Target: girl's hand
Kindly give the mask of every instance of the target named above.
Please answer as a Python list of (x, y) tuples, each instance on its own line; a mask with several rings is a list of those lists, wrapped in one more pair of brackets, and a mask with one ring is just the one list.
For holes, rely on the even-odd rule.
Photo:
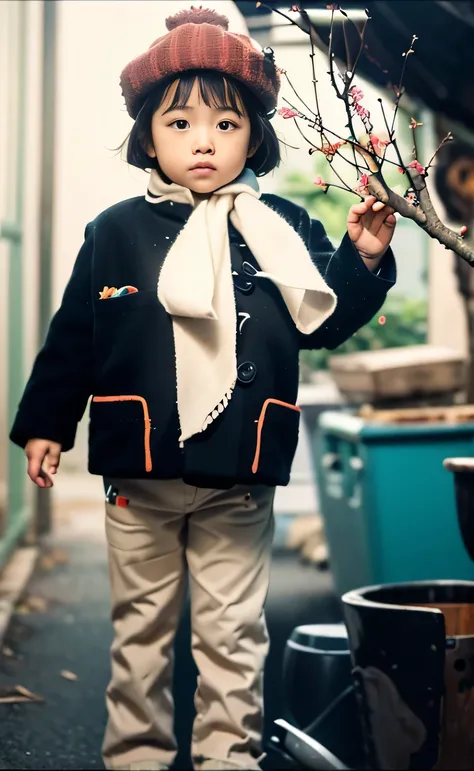
[(28, 459), (28, 475), (33, 482), (40, 488), (50, 488), (54, 485), (52, 475), (56, 474), (59, 465), (62, 448), (61, 444), (49, 440), (39, 439), (33, 439), (28, 441), (25, 447), (25, 453)]
[(394, 233), (396, 222), (393, 209), (380, 202), (373, 196), (368, 196), (364, 201), (351, 207), (347, 220), (347, 230), (350, 238), (364, 260), (380, 260), (388, 248)]

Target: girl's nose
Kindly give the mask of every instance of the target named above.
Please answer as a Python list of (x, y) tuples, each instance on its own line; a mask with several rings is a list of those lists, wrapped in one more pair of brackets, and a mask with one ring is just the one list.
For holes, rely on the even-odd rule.
[(210, 138), (207, 134), (198, 137), (194, 143), (193, 152), (194, 155), (199, 154), (209, 154), (213, 155), (215, 151), (214, 146)]

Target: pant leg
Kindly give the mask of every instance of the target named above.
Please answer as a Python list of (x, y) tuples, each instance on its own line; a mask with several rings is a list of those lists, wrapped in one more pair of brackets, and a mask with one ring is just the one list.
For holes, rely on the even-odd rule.
[(130, 501), (127, 508), (106, 504), (106, 529), (111, 587), (112, 615), (115, 637), (111, 651), (112, 676), (107, 691), (108, 722), (103, 747), (104, 764), (109, 768), (140, 761), (152, 761), (171, 765), (177, 750), (173, 729), (172, 672), (173, 666), (173, 644), (185, 596), (186, 574), (184, 551), (186, 497), (191, 489), (180, 480), (161, 481), (118, 480), (112, 484)]
[(204, 757), (247, 769), (258, 768), (257, 759), (261, 754), (261, 744), (263, 709), (263, 670), (269, 644), (263, 608), (268, 591), (273, 530), (273, 508), (274, 488), (259, 486), (251, 489), (238, 486), (226, 491), (198, 491), (198, 499), (190, 518), (186, 553), (190, 579), (193, 655), (199, 671), (198, 686), (195, 699), (197, 714), (193, 730), (192, 751), (195, 767)]

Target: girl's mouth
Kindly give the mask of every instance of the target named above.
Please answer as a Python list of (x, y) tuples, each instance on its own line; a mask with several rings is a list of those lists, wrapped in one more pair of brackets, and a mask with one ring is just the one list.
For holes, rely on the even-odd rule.
[(217, 170), (213, 167), (209, 166), (195, 166), (197, 167), (193, 167), (190, 171), (195, 175), (199, 177), (205, 177), (209, 176)]
[(200, 161), (196, 163), (193, 167), (189, 170), (199, 176), (207, 176), (216, 170), (212, 162), (205, 160), (207, 161)]

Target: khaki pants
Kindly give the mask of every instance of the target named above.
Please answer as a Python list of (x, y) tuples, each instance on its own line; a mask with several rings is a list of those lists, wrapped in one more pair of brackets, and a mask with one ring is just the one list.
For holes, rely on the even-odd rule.
[(204, 758), (223, 762), (223, 767), (258, 768), (257, 759), (261, 753), (263, 668), (268, 649), (268, 638), (263, 609), (268, 589), (273, 527), (274, 487), (237, 487), (224, 491), (192, 487), (179, 480), (119, 480), (112, 483), (130, 503), (126, 509), (106, 503), (106, 523), (115, 639), (112, 646), (112, 677), (107, 692), (108, 722), (103, 748), (104, 763), (108, 769), (146, 760), (171, 765), (178, 750), (173, 732), (172, 674), (174, 638), (183, 605), (188, 571), (190, 587), (193, 656), (199, 672), (195, 702), (197, 714), (193, 730), (192, 755), (196, 769)]

